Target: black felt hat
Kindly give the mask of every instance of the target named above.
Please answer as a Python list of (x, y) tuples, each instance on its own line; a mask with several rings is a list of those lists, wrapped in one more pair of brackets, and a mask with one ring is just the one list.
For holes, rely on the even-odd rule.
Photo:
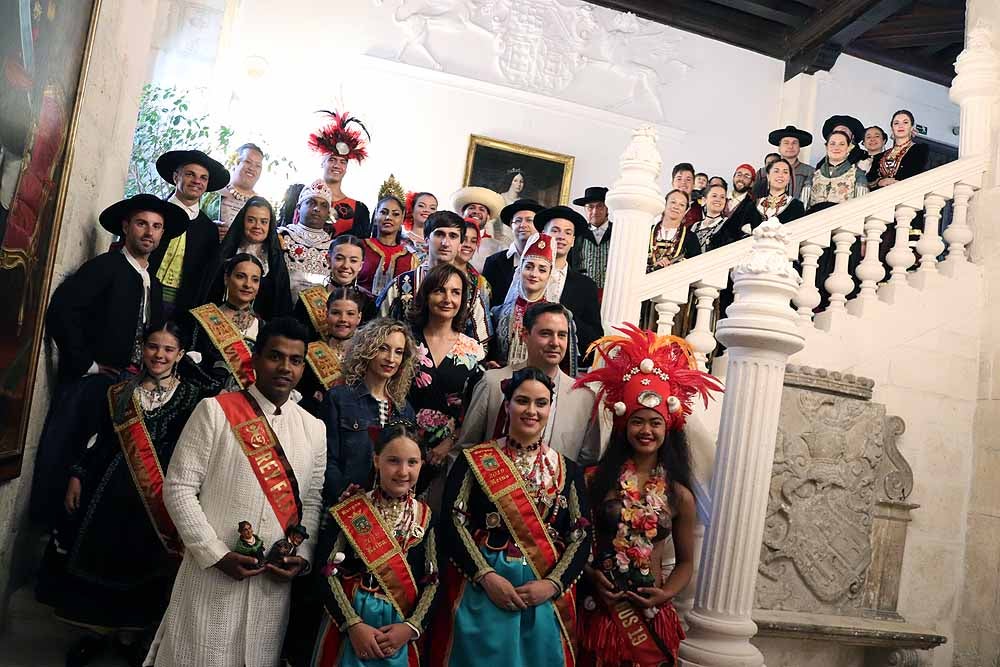
[(553, 219), (564, 219), (568, 220), (574, 224), (575, 234), (580, 236), (587, 228), (588, 224), (585, 218), (581, 214), (569, 207), (562, 205), (546, 208), (537, 213), (534, 219), (534, 226), (539, 233), (543, 232), (546, 224)]
[(864, 140), (865, 128), (861, 121), (851, 116), (845, 115), (833, 115), (825, 121), (822, 129), (822, 133), (824, 140), (828, 140), (835, 127), (840, 126), (847, 127), (852, 136), (852, 143), (858, 145)]
[(797, 128), (793, 125), (789, 125), (782, 129), (778, 129), (769, 133), (768, 140), (771, 145), (779, 146), (782, 139), (788, 137), (792, 137), (799, 140), (800, 147), (806, 147), (811, 145), (813, 138), (811, 133)]
[(106, 208), (99, 216), (99, 221), (101, 226), (115, 236), (122, 236), (122, 222), (126, 220), (134, 213), (138, 211), (151, 211), (160, 214), (164, 220), (164, 230), (161, 243), (177, 237), (185, 232), (190, 221), (188, 214), (181, 207), (150, 194), (138, 194), (126, 199), (122, 200)]
[(573, 200), (572, 204), (579, 206), (583, 206), (589, 203), (598, 202), (605, 202), (608, 187), (592, 186), (593, 187), (586, 187), (584, 196)]
[(209, 172), (209, 180), (206, 191), (211, 192), (219, 190), (226, 186), (230, 180), (230, 173), (223, 165), (200, 150), (175, 150), (166, 152), (157, 159), (156, 168), (159, 175), (169, 184), (174, 185), (173, 175), (176, 170), (187, 164), (199, 164)]
[(499, 217), (502, 223), (511, 227), (511, 221), (514, 215), (519, 211), (528, 210), (537, 213), (545, 208), (535, 200), (531, 199), (519, 199), (514, 202), (504, 207), (501, 211)]

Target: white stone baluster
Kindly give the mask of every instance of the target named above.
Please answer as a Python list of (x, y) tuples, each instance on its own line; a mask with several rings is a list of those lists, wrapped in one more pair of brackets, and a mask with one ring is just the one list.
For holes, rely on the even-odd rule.
[(686, 337), (692, 348), (696, 359), (701, 370), (707, 370), (707, 358), (715, 349), (717, 344), (715, 336), (712, 330), (712, 320), (715, 302), (719, 295), (719, 290), (699, 282), (695, 287), (694, 294), (695, 298), (694, 303), (696, 311), (694, 327)]
[(968, 263), (967, 245), (973, 240), (973, 233), (968, 221), (969, 203), (974, 191), (973, 186), (963, 183), (957, 183), (954, 192), (951, 223), (944, 232), (944, 239), (948, 244), (948, 254), (940, 268), (942, 273), (951, 276), (958, 266)]
[(841, 228), (835, 231), (833, 235), (834, 249), (834, 269), (824, 282), (824, 288), (829, 296), (829, 303), (826, 309), (816, 317), (816, 327), (829, 332), (835, 325), (836, 320), (847, 314), (845, 306), (847, 295), (854, 289), (854, 282), (849, 270), (851, 248), (856, 238), (855, 234), (849, 230)]
[(879, 289), (879, 297), (887, 303), (892, 304), (900, 289), (907, 285), (906, 278), (907, 269), (914, 264), (915, 258), (912, 250), (909, 245), (909, 235), (911, 222), (916, 217), (916, 211), (913, 207), (906, 205), (898, 205), (895, 210), (895, 240), (892, 248), (887, 255), (886, 260), (891, 268), (891, 272), (888, 282)]
[(602, 307), (602, 320), (605, 328), (615, 326), (627, 321), (639, 322), (641, 301), (635, 296), (641, 281), (645, 279), (646, 258), (651, 223), (655, 215), (663, 211), (663, 198), (657, 183), (663, 163), (657, 146), (657, 133), (651, 125), (643, 125), (635, 130), (630, 143), (620, 158), (621, 175), (608, 192), (606, 202), (614, 220)]
[(862, 316), (866, 311), (876, 308), (880, 302), (877, 295), (878, 283), (884, 279), (886, 271), (879, 257), (879, 252), (883, 234), (888, 226), (886, 221), (870, 216), (865, 220), (865, 249), (864, 256), (856, 270), (857, 277), (860, 281), (860, 290), (858, 296), (847, 304), (847, 311), (853, 315)]
[(656, 326), (657, 336), (670, 335), (673, 329), (675, 318), (681, 307), (686, 302), (680, 302), (665, 296), (661, 296), (653, 299), (657, 316), (656, 321)]
[(816, 284), (816, 278), (818, 258), (822, 253), (822, 246), (811, 241), (805, 241), (800, 246), (801, 260), (802, 281), (797, 293), (793, 299), (801, 323), (812, 323), (814, 309), (821, 303), (821, 296)]
[(702, 552), (694, 608), (687, 614), (688, 636), (679, 649), (680, 665), (687, 667), (747, 667), (763, 665), (763, 655), (748, 641), (757, 632), (751, 616), (771, 474), (785, 368), (788, 356), (804, 346), (796, 315), (788, 304), (798, 288), (799, 277), (786, 256), (787, 233), (777, 221), (766, 221), (754, 230), (753, 251), (733, 269), (735, 300), (717, 327), (717, 336), (729, 349), (729, 361), (712, 486), (712, 513)]
[(915, 274), (911, 276), (911, 285), (920, 289), (929, 285), (938, 275), (937, 258), (944, 250), (945, 246), (941, 239), (939, 232), (941, 213), (946, 201), (944, 197), (936, 194), (927, 194), (925, 198), (925, 210), (924, 229), (916, 245), (916, 251), (920, 255), (919, 266)]

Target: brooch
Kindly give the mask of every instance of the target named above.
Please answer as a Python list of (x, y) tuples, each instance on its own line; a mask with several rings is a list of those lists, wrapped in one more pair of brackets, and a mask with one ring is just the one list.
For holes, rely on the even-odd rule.
[(487, 529), (493, 529), (498, 528), (501, 524), (501, 518), (498, 512), (491, 512), (486, 515), (485, 522)]

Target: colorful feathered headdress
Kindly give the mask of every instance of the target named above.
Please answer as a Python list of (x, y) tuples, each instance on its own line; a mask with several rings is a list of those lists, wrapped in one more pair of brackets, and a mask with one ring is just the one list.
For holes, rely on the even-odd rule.
[[(357, 118), (347, 112), (341, 113), (334, 111), (322, 110), (318, 113), (326, 113), (332, 121), (309, 136), (309, 147), (325, 156), (335, 155), (349, 160), (353, 159), (359, 163), (367, 157), (367, 144), (366, 139), (362, 138), (362, 131), (369, 142), (371, 137), (363, 123)], [(354, 125), (361, 129), (354, 129)]]
[(621, 423), (634, 412), (643, 408), (649, 408), (660, 414), (666, 421), (669, 431), (683, 428), (686, 416), (690, 414), (692, 401), (699, 394), (707, 406), (710, 392), (722, 391), (722, 385), (715, 377), (698, 369), (690, 346), (683, 339), (672, 336), (658, 336), (653, 332), (640, 329), (630, 322), (615, 328), (624, 334), (605, 336), (594, 342), (589, 349), (595, 351), (595, 361), (605, 364), (585, 374), (576, 380), (577, 387), (596, 382), (601, 384), (597, 396), (614, 414), (617, 423)]

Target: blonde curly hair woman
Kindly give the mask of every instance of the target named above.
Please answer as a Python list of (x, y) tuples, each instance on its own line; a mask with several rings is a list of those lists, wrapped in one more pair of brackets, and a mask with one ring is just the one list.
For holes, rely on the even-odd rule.
[(415, 344), (408, 327), (397, 319), (379, 318), (358, 329), (343, 363), (344, 382), (329, 391), (324, 401), (321, 415), (327, 427), (327, 464), (324, 488), (324, 504), (333, 505), (351, 484), (363, 485), (368, 482), (373, 463), (373, 440), (390, 421), (401, 418), (414, 420), (414, 413), (406, 398), (415, 374)]

